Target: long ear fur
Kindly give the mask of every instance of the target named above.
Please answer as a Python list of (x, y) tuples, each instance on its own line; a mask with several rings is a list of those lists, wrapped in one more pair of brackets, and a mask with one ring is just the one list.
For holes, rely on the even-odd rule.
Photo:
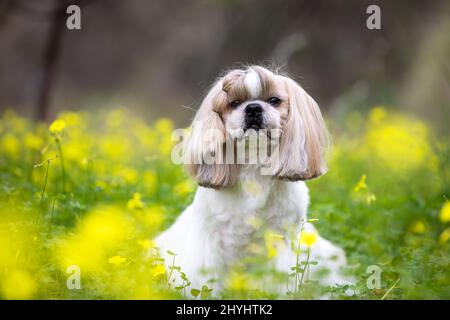
[(311, 96), (292, 79), (285, 77), (281, 77), (286, 87), (289, 99), (289, 114), (286, 120), (281, 138), (279, 162), (278, 178), (292, 181), (303, 180), (307, 180), (318, 177), (327, 171), (325, 155), (329, 145), (329, 136), (319, 108), (317, 104)]
[(191, 127), (191, 132), (184, 145), (183, 154), (187, 170), (201, 186), (218, 189), (230, 186), (236, 181), (238, 172), (237, 164), (225, 164), (225, 146), (227, 137), (225, 127), (218, 111), (226, 104), (226, 94), (222, 89), (222, 79), (214, 84), (212, 88), (204, 99), (195, 117)]

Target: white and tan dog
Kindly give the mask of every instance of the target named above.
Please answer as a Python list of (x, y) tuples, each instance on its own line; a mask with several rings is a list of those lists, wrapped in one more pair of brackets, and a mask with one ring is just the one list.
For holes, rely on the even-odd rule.
[[(248, 222), (255, 218), (283, 237), (285, 245), (279, 247), (273, 261), (278, 270), (287, 273), (296, 265), (296, 256), (291, 244), (296, 242), (301, 223), (306, 220), (309, 201), (308, 189), (303, 181), (318, 177), (326, 172), (325, 154), (328, 146), (328, 134), (317, 103), (294, 80), (259, 66), (251, 66), (246, 68), (229, 71), (226, 75), (218, 79), (204, 99), (194, 119), (189, 137), (185, 140), (184, 155), (188, 170), (199, 185), (193, 203), (185, 209), (172, 226), (156, 238), (156, 243), (169, 268), (173, 258), (167, 254), (167, 249), (176, 254), (176, 264), (186, 274), (193, 288), (199, 288), (211, 277), (221, 278), (228, 268), (248, 254), (246, 248), (253, 243), (264, 240), (256, 236), (255, 225)], [(346, 264), (343, 250), (320, 237), (311, 248), (311, 258), (319, 263), (310, 267), (311, 276), (327, 286), (346, 282), (338, 270)], [(251, 163), (223, 161), (229, 151), (240, 152), (235, 144), (227, 142), (242, 141), (247, 136), (255, 136), (255, 132), (262, 132), (268, 137), (270, 149), (267, 159)], [(327, 268), (330, 272), (319, 277), (316, 271), (320, 268)], [(270, 165), (272, 174), (262, 173), (261, 169)], [(215, 158), (215, 162), (207, 161), (208, 156)], [(274, 132), (278, 132), (278, 139), (273, 139)], [(204, 269), (214, 273), (205, 274)], [(176, 279), (176, 283), (181, 283), (181, 279)], [(236, 161), (236, 155), (230, 158)], [(307, 229), (315, 229), (309, 225)]]

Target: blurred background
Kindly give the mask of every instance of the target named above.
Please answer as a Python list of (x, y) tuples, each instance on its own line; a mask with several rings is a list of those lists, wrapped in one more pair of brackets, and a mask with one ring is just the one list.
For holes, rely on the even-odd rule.
[[(188, 126), (205, 92), (216, 77), (229, 68), (252, 63), (280, 68), (299, 81), (321, 106), (334, 140), (327, 175), (307, 183), (312, 195), (308, 215), (317, 220), (318, 232), (347, 251), (351, 275), (357, 279), (355, 299), (450, 299), (450, 133), (450, 1), (409, 1), (193, 0), (72, 0), (0, 0), (0, 299), (149, 299), (185, 297), (186, 286), (171, 288), (170, 275), (158, 259), (148, 262), (148, 251), (153, 245), (151, 239), (171, 224), (192, 201), (197, 186), (181, 167), (171, 162), (173, 128)], [(250, 284), (272, 274), (273, 242), (264, 234), (264, 243), (256, 248), (263, 260), (249, 260), (225, 278), (228, 288), (218, 295), (223, 298), (268, 299), (276, 296), (271, 292), (256, 293)], [(77, 265), (86, 276), (79, 291), (66, 287), (67, 267)], [(66, 29), (67, 6), (76, 3), (81, 9), (81, 30)], [(366, 8), (374, 3), (381, 7), (381, 30), (368, 30)], [(382, 287), (375, 290), (367, 287), (367, 266), (382, 266)], [(349, 298), (344, 288), (329, 288), (333, 298)], [(295, 298), (324, 297), (304, 288)], [(202, 288), (201, 298), (208, 298), (209, 291)]]
[[(187, 1), (105, 0), (68, 1), (64, 0), (1, 0), (0, 6), (0, 109), (13, 108), (21, 115), (51, 121), (61, 109), (73, 110), (124, 107), (151, 120), (160, 117), (170, 117), (179, 126), (187, 126), (194, 113), (184, 106), (196, 109), (209, 84), (226, 69), (244, 63), (257, 63), (278, 67), (295, 77), (318, 102), (327, 115), (335, 117), (375, 105), (394, 106), (434, 122), (438, 130), (448, 130), (450, 90), (450, 4), (446, 1), (345, 1), (257, 0), (191, 0)], [(69, 3), (81, 6), (81, 30), (68, 30), (65, 26), (68, 15), (65, 11)], [(369, 30), (366, 26), (366, 9), (372, 3), (381, 7), (381, 30)]]

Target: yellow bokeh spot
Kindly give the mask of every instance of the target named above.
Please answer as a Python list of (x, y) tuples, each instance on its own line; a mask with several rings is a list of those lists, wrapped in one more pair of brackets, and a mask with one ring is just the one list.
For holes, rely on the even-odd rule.
[(25, 135), (24, 139), (24, 143), (25, 147), (26, 147), (33, 150), (40, 150), (43, 146), (44, 142), (42, 138), (38, 135), (31, 132), (27, 132)]
[(424, 222), (420, 221), (416, 221), (416, 222), (412, 224), (409, 228), (409, 231), (415, 234), (421, 234), (425, 232), (426, 230), (426, 226)]
[(377, 124), (379, 124), (383, 122), (387, 117), (387, 112), (384, 107), (378, 106), (372, 109), (369, 116), (370, 122)]
[(156, 130), (162, 135), (166, 135), (170, 137), (172, 133), (173, 129), (173, 123), (171, 119), (165, 118), (160, 118), (160, 119), (156, 121), (155, 126)]
[(443, 245), (443, 244), (447, 243), (450, 239), (450, 228), (448, 228), (444, 230), (440, 235), (439, 240), (439, 244)]
[(151, 170), (147, 170), (143, 175), (143, 181), (144, 185), (147, 190), (147, 192), (151, 194), (155, 192), (157, 188), (157, 173)]
[(187, 179), (178, 183), (174, 186), (173, 191), (177, 196), (182, 197), (183, 197), (191, 193), (195, 190), (195, 185), (192, 180)]
[(423, 122), (398, 115), (394, 115), (388, 114), (383, 108), (374, 108), (371, 112), (369, 116), (368, 128), (366, 136), (366, 145), (374, 158), (381, 163), (384, 167), (397, 170), (413, 170), (418, 168), (427, 163), (431, 166), (435, 163), (435, 157), (429, 145), (429, 135), (427, 127)]
[(450, 222), (450, 201), (446, 201), (440, 211), (439, 218), (442, 223), (445, 223)]
[(110, 257), (108, 260), (109, 263), (111, 264), (118, 265), (122, 265), (126, 263), (128, 261), (127, 258), (117, 255), (116, 256)]
[(233, 291), (243, 291), (248, 290), (252, 288), (251, 282), (248, 275), (242, 272), (234, 271), (232, 271), (228, 276), (226, 279), (226, 284), (227, 288)]
[(129, 236), (129, 230), (130, 226), (129, 221), (123, 214), (120, 208), (109, 206), (97, 208), (90, 212), (77, 226), (76, 234), (61, 245), (57, 247), (56, 254), (57, 258), (64, 269), (71, 265), (77, 265), (83, 270), (87, 271), (96, 270), (101, 270), (108, 254), (113, 249)]
[(150, 231), (154, 231), (158, 229), (161, 225), (164, 220), (164, 211), (162, 207), (158, 205), (154, 205), (149, 207), (142, 211), (140, 217), (142, 222)]
[(138, 172), (134, 169), (129, 167), (125, 167), (121, 172), (121, 175), (125, 182), (129, 184), (135, 184), (138, 180), (139, 176)]
[(20, 149), (20, 143), (19, 139), (13, 134), (9, 133), (3, 136), (0, 143), (2, 151), (6, 154), (12, 157), (17, 157)]
[(367, 193), (366, 200), (367, 204), (369, 204), (369, 205), (374, 202), (376, 201), (376, 197), (375, 194), (371, 193), (369, 193), (368, 195)]
[(149, 239), (144, 239), (142, 240), (138, 240), (137, 243), (138, 244), (143, 248), (145, 249), (149, 249), (154, 247), (155, 245), (155, 243)]
[(65, 121), (66, 125), (71, 127), (74, 126), (79, 126), (82, 124), (83, 120), (80, 114), (76, 112), (69, 111), (65, 111), (60, 114), (59, 119)]
[(2, 288), (2, 292), (5, 299), (32, 299), (37, 290), (37, 283), (33, 277), (27, 272), (19, 270), (13, 270), (7, 275), (3, 281)]
[(100, 150), (103, 155), (109, 159), (121, 159), (123, 163), (123, 161), (131, 156), (130, 147), (133, 144), (127, 136), (115, 134), (111, 134), (103, 136), (100, 140), (99, 143)]
[(282, 235), (275, 233), (271, 231), (266, 231), (264, 234), (264, 239), (266, 250), (266, 254), (268, 259), (270, 259), (274, 258), (277, 254), (279, 247), (283, 244), (283, 240), (284, 238)]

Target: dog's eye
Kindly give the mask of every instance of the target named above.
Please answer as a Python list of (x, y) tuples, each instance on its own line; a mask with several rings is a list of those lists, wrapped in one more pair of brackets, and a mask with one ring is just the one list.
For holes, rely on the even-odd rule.
[(239, 100), (234, 100), (230, 103), (230, 107), (235, 108), (237, 108), (241, 103), (241, 101)]
[(280, 104), (281, 102), (281, 100), (277, 97), (272, 97), (268, 99), (268, 101), (272, 106), (276, 106)]

